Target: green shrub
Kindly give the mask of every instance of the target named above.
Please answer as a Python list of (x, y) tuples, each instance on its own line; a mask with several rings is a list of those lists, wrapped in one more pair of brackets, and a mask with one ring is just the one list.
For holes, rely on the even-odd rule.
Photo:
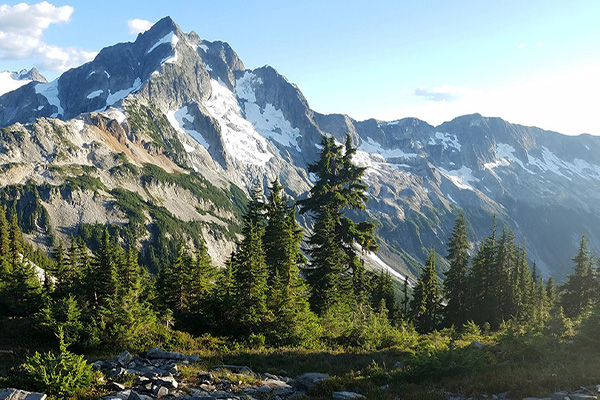
[(83, 356), (77, 355), (68, 351), (64, 342), (64, 336), (62, 327), (57, 334), (60, 344), (60, 353), (49, 352), (41, 354), (37, 352), (32, 356), (27, 358), (26, 363), (22, 364), (22, 368), (25, 372), (28, 380), (33, 388), (49, 394), (61, 397), (70, 397), (89, 388), (93, 379), (93, 373), (91, 367), (85, 360)]

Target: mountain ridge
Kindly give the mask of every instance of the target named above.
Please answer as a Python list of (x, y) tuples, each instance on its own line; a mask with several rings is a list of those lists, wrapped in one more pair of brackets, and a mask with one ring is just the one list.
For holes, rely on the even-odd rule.
[[(165, 17), (133, 41), (104, 48), (93, 61), (65, 73), (51, 83), (30, 83), (0, 97), (0, 124), (4, 130), (27, 131), (33, 143), (41, 137), (52, 141), (48, 126), (61, 126), (74, 146), (61, 162), (38, 151), (40, 173), (24, 172), (21, 180), (41, 176), (51, 165), (74, 162), (109, 169), (117, 166), (105, 156), (94, 164), (98, 151), (76, 138), (89, 130), (104, 132), (96, 141), (117, 139), (117, 143), (102, 151), (117, 153), (117, 146), (138, 166), (146, 159), (172, 170), (203, 175), (213, 186), (225, 188), (232, 184), (247, 190), (258, 182), (264, 186), (275, 177), (280, 178), (293, 198), (302, 198), (313, 184), (306, 167), (317, 159), (321, 134), (332, 134), (340, 143), (348, 131), (357, 147), (356, 163), (368, 168), (364, 179), (369, 187), (368, 217), (377, 222), (382, 246), (380, 256), (397, 270), (414, 275), (427, 247), (433, 246), (442, 254), (456, 214), (463, 209), (470, 222), (471, 241), (488, 234), (493, 216), (513, 230), (519, 240), (527, 238), (527, 250), (544, 274), (564, 274), (570, 266), (569, 259), (582, 232), (588, 234), (592, 248), (600, 249), (596, 200), (600, 189), (600, 139), (589, 135), (567, 136), (537, 128), (508, 123), (500, 118), (469, 114), (434, 126), (413, 117), (393, 121), (367, 120), (357, 121), (344, 114), (322, 114), (312, 110), (299, 88), (269, 65), (248, 71), (233, 49), (226, 42), (202, 40), (195, 32), (184, 34), (171, 18)], [(7, 140), (0, 161), (9, 164), (8, 154), (24, 144)], [(110, 188), (124, 185), (100, 171), (97, 178)], [(164, 204), (171, 200), (157, 194), (158, 202)], [(183, 201), (171, 210), (187, 208)], [(548, 237), (555, 230), (559, 239)], [(68, 122), (51, 122), (56, 117)]]

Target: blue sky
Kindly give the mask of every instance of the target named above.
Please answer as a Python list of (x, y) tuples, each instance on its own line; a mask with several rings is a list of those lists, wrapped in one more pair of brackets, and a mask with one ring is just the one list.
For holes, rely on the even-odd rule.
[(136, 2), (127, 0), (81, 1), (20, 4), (9, 1), (0, 6), (0, 70), (16, 70), (37, 66), (49, 79), (58, 76), (60, 70), (82, 63), (103, 47), (119, 42), (136, 40), (127, 22), (136, 19), (153, 22), (169, 14), (186, 33), (194, 29), (203, 39), (228, 41), (249, 69), (269, 64), (301, 88), (312, 108), (322, 113), (341, 112), (360, 120), (372, 117), (387, 120), (416, 116), (434, 125), (461, 115), (473, 112), (569, 134), (590, 133), (600, 135), (599, 101), (600, 75), (600, 1), (505, 0), (501, 1), (335, 1), (189, 1), (169, 0)]

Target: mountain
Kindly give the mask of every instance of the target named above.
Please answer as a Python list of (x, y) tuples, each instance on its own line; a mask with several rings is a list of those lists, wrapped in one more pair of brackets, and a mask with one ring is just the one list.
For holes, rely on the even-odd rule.
[(374, 120), (358, 121), (341, 114), (324, 115), (312, 110), (299, 88), (269, 66), (248, 70), (227, 42), (202, 40), (194, 31), (186, 35), (168, 16), (130, 42), (103, 48), (93, 61), (68, 71), (52, 82), (30, 82), (0, 97), (0, 164), (1, 202), (31, 217), (26, 232), (42, 246), (51, 244), (50, 238), (66, 236), (108, 223), (118, 226), (133, 220), (139, 229), (132, 233), (138, 242), (158, 252), (162, 246), (156, 237), (170, 239), (174, 226), (184, 227), (185, 238), (191, 245), (200, 232), (207, 240), (211, 255), (221, 264), (227, 258), (239, 233), (239, 218), (244, 208), (242, 197), (256, 183), (266, 184), (278, 176), (292, 198), (303, 198), (313, 183), (306, 167), (318, 158), (320, 136), (329, 133), (342, 143), (347, 131), (359, 148), (354, 161), (368, 168), (364, 179), (369, 187), (368, 218), (377, 223), (377, 233), (382, 245), (378, 254), (366, 257), (371, 264), (391, 266), (397, 273), (414, 275), (427, 247), (435, 247), (442, 256), (456, 216), (462, 209), (468, 218), (471, 240), (489, 234), (495, 214), (500, 231), (504, 225), (515, 232), (516, 240), (526, 240), (528, 253), (539, 269), (560, 279), (568, 272), (580, 237), (586, 232), (592, 248), (600, 251), (600, 138), (587, 135), (572, 137), (474, 114), (460, 117), (436, 127), (412, 117), (390, 122)]
[(0, 72), (0, 96), (4, 94), (14, 90), (26, 84), (34, 81), (43, 83), (47, 82), (45, 78), (39, 72), (36, 68), (33, 68), (29, 70), (21, 70), (20, 72), (8, 71), (4, 71)]

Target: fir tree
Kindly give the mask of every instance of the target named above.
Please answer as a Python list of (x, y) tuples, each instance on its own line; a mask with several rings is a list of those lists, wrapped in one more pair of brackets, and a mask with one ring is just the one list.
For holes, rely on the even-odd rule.
[(295, 207), (281, 193), (283, 188), (276, 179), (271, 185), (266, 212), (267, 224), (265, 228), (264, 242), (266, 257), (266, 263), (269, 273), (269, 307), (272, 311), (274, 318), (272, 333), (275, 342), (282, 344), (302, 344), (314, 338), (317, 327), (316, 320), (309, 308), (307, 299), (308, 289), (304, 282), (300, 279), (298, 265), (304, 263), (305, 259), (300, 250), (300, 243), (303, 238), (303, 233), (295, 218)]
[(435, 269), (435, 251), (431, 249), (428, 255), (426, 264), (419, 277), (413, 291), (413, 297), (411, 303), (411, 311), (415, 326), (421, 333), (430, 332), (438, 326), (440, 320), (441, 308), (441, 291)]
[(446, 278), (443, 284), (444, 293), (447, 304), (444, 310), (445, 324), (448, 326), (454, 325), (460, 327), (467, 322), (467, 307), (469, 298), (468, 287), (468, 281), (469, 243), (466, 230), (466, 221), (463, 213), (460, 213), (456, 220), (451, 237), (448, 243), (448, 254), (449, 268), (446, 274)]
[[(353, 298), (352, 287), (359, 288), (363, 286), (361, 265), (357, 260), (356, 243), (365, 251), (373, 251), (378, 247), (372, 234), (375, 225), (367, 222), (356, 223), (344, 216), (344, 209), (364, 210), (367, 197), (365, 193), (366, 187), (361, 180), (366, 168), (353, 165), (352, 158), (356, 151), (352, 144), (351, 138), (347, 134), (345, 147), (337, 145), (333, 137), (323, 137), (321, 143), (320, 159), (309, 167), (309, 172), (317, 175), (318, 179), (310, 192), (310, 196), (300, 202), (302, 214), (308, 212), (314, 217), (314, 230), (309, 240), (311, 261), (308, 273), (308, 279), (312, 289), (311, 306), (319, 314), (323, 314), (339, 302), (348, 303)], [(348, 277), (348, 273), (354, 274), (351, 282)]]
[(239, 328), (242, 335), (261, 334), (268, 328), (271, 318), (267, 305), (267, 270), (263, 245), (264, 227), (264, 204), (261, 200), (262, 195), (259, 187), (254, 187), (251, 199), (248, 205), (248, 210), (244, 218), (244, 226), (242, 232), (244, 237), (234, 258), (235, 303), (238, 313)]
[(107, 228), (105, 228), (100, 248), (95, 256), (93, 267), (91, 283), (91, 287), (95, 303), (101, 305), (105, 305), (117, 295), (117, 261), (115, 255), (114, 247), (109, 233)]
[(371, 305), (373, 309), (382, 311), (382, 305), (387, 311), (387, 315), (391, 321), (395, 321), (399, 319), (399, 311), (396, 303), (396, 297), (392, 281), (391, 275), (388, 271), (380, 270), (375, 279), (374, 289), (371, 293)]
[(592, 265), (592, 256), (587, 244), (587, 238), (583, 234), (576, 256), (572, 259), (575, 264), (573, 270), (573, 274), (568, 275), (566, 281), (560, 288), (561, 297), (560, 303), (563, 308), (565, 316), (569, 318), (576, 318), (591, 304), (594, 294), (594, 277)]

